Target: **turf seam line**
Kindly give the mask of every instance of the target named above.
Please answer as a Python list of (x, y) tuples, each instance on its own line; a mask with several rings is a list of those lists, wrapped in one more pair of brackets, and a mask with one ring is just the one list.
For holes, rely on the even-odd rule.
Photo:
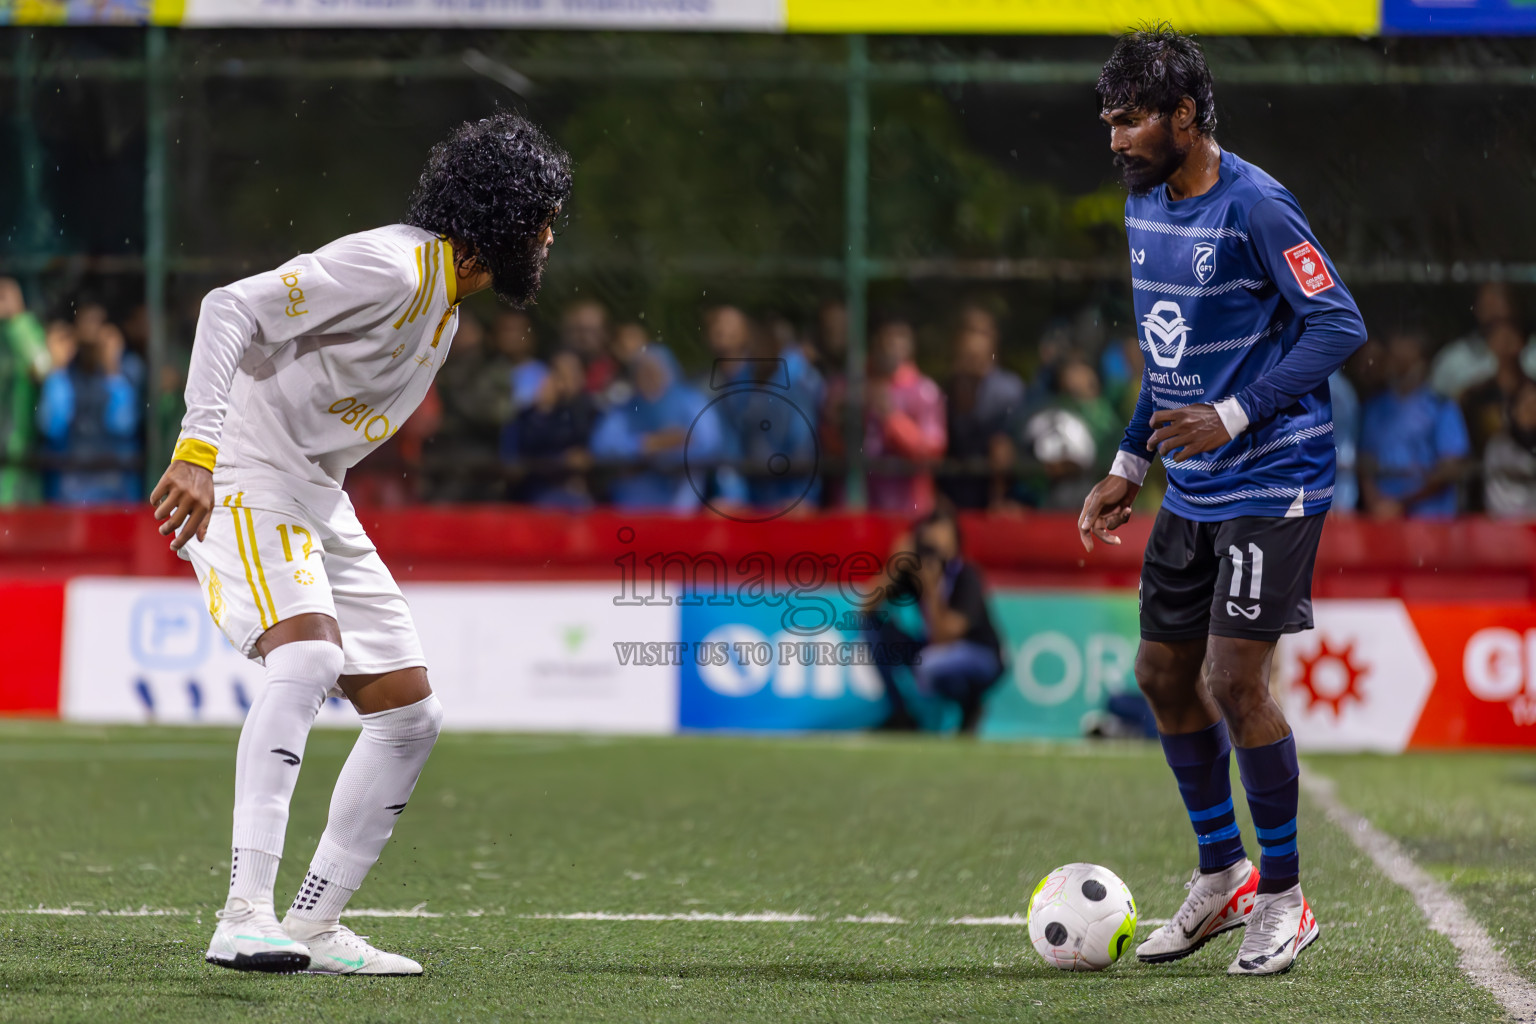
[(1489, 992), (1513, 1019), (1520, 1021), (1536, 1020), (1536, 988), (1513, 971), (1487, 931), (1449, 890), (1420, 867), (1396, 840), (1375, 828), (1367, 819), (1349, 809), (1339, 798), (1333, 781), (1310, 770), (1303, 772), (1299, 781), (1310, 797), (1321, 806), (1329, 820), (1344, 832), (1387, 878), (1410, 894), (1427, 920), (1430, 929), (1448, 938), (1458, 951), (1460, 970), (1475, 984)]

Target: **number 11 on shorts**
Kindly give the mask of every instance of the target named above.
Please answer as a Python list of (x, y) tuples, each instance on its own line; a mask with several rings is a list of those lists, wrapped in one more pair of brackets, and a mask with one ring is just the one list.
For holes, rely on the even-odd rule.
[[(1263, 569), (1263, 552), (1255, 543), (1249, 543), (1248, 548), (1250, 558), (1249, 567), (1250, 577), (1249, 600), (1259, 601), (1260, 597)], [(1229, 547), (1229, 553), (1233, 566), (1233, 576), (1229, 596), (1240, 597), (1244, 572), (1244, 554), (1235, 544)]]

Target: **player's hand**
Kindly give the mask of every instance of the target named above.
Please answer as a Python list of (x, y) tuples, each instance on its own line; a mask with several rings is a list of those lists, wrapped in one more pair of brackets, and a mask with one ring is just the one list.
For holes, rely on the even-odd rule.
[(1086, 498), (1078, 524), (1081, 541), (1086, 551), (1092, 551), (1094, 537), (1110, 545), (1120, 546), (1121, 539), (1110, 534), (1130, 519), (1133, 503), (1141, 487), (1122, 476), (1108, 475), (1095, 485)]
[(1173, 459), (1175, 463), (1182, 462), (1195, 455), (1212, 451), (1228, 443), (1232, 438), (1212, 404), (1200, 403), (1170, 410), (1159, 410), (1151, 416), (1150, 425), (1155, 429), (1147, 444), (1148, 451), (1154, 450), (1165, 457), (1173, 450), (1180, 449)]
[(178, 551), (195, 536), (201, 541), (206, 537), (207, 527), (214, 505), (214, 491), (211, 471), (188, 462), (174, 459), (151, 493), (151, 502), (155, 507), (154, 518), (161, 523), (157, 531), (163, 536), (176, 535), (170, 545), (171, 551)]

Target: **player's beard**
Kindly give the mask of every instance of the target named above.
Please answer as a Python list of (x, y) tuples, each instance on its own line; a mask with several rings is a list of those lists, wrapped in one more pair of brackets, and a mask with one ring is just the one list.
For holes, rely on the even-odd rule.
[(1164, 118), (1164, 128), (1154, 153), (1149, 158), (1131, 157), (1121, 154), (1114, 157), (1114, 164), (1119, 170), (1126, 189), (1134, 196), (1145, 196), (1164, 183), (1182, 164), (1189, 152), (1188, 147), (1181, 147), (1175, 142), (1171, 124)]
[(491, 287), (499, 299), (515, 307), (522, 308), (533, 303), (541, 287), (543, 274), (548, 258), (548, 247), (535, 240), (527, 249), (488, 261), (492, 276)]

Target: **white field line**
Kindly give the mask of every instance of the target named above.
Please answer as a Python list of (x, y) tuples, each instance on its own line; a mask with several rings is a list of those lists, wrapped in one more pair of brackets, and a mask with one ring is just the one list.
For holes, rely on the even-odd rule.
[(1536, 1021), (1536, 987), (1512, 971), (1486, 930), (1474, 919), (1463, 903), (1413, 861), (1401, 845), (1340, 802), (1333, 781), (1308, 770), (1301, 775), (1301, 785), (1323, 809), (1328, 818), (1370, 857), (1380, 871), (1412, 896), (1433, 930), (1447, 937), (1460, 953), (1459, 967), (1474, 983), (1488, 991), (1515, 1021)]
[[(586, 911), (567, 913), (540, 913), (509, 915), (521, 920), (548, 920), (616, 922), (765, 923), (826, 923), (888, 925), (922, 924), (942, 926), (1026, 927), (1027, 919), (1022, 915), (992, 916), (966, 916), (917, 922), (884, 913), (837, 916), (786, 912), (712, 913), (708, 912), (640, 913)], [(15, 915), (124, 917), (192, 917), (195, 912), (170, 908), (88, 909), (76, 906), (48, 907), (42, 905), (30, 908), (0, 908), (0, 916)], [(346, 910), (343, 915), (350, 918), (476, 918), (488, 916), (510, 916), (501, 910), (474, 909), (458, 912), (436, 912), (425, 910), (426, 903), (402, 909), (360, 908)], [(1153, 927), (1168, 923), (1166, 919), (1144, 919), (1138, 924)]]
[(518, 915), (524, 919), (539, 920), (600, 921), (669, 921), (735, 923), (792, 923), (815, 922), (823, 919), (817, 916), (798, 913), (766, 912), (736, 914), (695, 912), (683, 913), (616, 913), (600, 912), (552, 913)]
[(109, 909), (91, 910), (73, 906), (52, 908), (39, 906), (31, 908), (0, 909), (0, 915), (82, 916), (117, 917), (173, 917), (192, 916), (192, 912), (177, 909), (140, 907), (136, 909), (127, 909), (113, 910)]

